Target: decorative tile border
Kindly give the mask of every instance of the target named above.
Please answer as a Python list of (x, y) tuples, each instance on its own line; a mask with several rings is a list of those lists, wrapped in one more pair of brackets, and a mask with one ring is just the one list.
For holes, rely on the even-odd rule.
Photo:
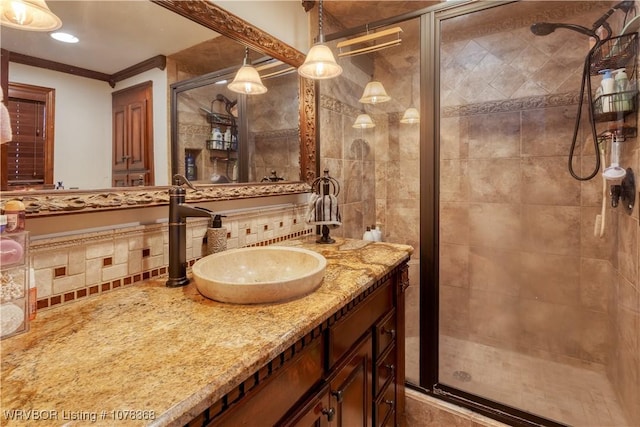
[(561, 106), (578, 105), (579, 95), (576, 91), (571, 93), (554, 94), (550, 95), (536, 96), (514, 99), (494, 101), (480, 103), (441, 108), (442, 117), (468, 116), (474, 115), (505, 112), (510, 112)]

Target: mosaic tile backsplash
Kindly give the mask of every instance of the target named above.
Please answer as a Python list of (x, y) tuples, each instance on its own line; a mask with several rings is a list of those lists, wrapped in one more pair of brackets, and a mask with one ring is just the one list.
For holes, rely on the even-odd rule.
[[(37, 310), (46, 309), (123, 287), (154, 277), (166, 274), (169, 256), (167, 223), (136, 226), (62, 237), (31, 240), (30, 249), (38, 296)], [(313, 233), (313, 227), (304, 223), (305, 205), (286, 205), (286, 206), (226, 213), (222, 226), (227, 230), (227, 249), (267, 245)], [(205, 238), (208, 222), (205, 218), (190, 218), (187, 223), (187, 260), (191, 264), (206, 254)]]

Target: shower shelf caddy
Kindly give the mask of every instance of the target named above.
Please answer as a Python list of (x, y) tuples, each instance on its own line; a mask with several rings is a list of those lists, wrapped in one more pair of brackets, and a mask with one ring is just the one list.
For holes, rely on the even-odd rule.
[[(638, 94), (637, 79), (637, 64), (638, 34), (634, 33), (606, 39), (590, 56), (590, 76), (599, 76), (601, 71), (608, 70), (626, 69), (629, 82), (629, 89), (625, 91), (601, 95), (595, 99), (593, 107), (595, 122), (620, 122), (616, 129), (625, 136), (635, 136), (636, 128), (624, 124), (625, 118), (637, 111)], [(611, 132), (611, 128), (606, 131)]]

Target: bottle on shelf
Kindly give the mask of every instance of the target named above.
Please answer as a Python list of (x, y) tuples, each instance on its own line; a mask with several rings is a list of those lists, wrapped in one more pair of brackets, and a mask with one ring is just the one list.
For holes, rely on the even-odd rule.
[(185, 175), (188, 180), (196, 180), (197, 178), (197, 169), (196, 165), (195, 160), (191, 152), (187, 152), (185, 159)]
[(601, 96), (602, 112), (607, 113), (615, 111), (614, 94), (616, 90), (615, 87), (615, 81), (612, 76), (611, 70), (607, 69), (599, 71), (603, 76), (601, 83), (602, 94)]
[(629, 82), (628, 77), (624, 68), (614, 70), (615, 91), (617, 92), (615, 106), (617, 111), (628, 111), (632, 110), (632, 104), (630, 94), (628, 93), (629, 89)]
[(224, 149), (230, 149), (231, 147), (232, 140), (231, 131), (230, 127), (228, 127), (224, 135)]

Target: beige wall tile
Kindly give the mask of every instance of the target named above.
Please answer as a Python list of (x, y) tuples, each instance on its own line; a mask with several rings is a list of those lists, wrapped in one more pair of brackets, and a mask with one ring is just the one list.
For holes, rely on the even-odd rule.
[(71, 275), (83, 273), (85, 269), (86, 252), (84, 247), (73, 247), (69, 248), (68, 255), (68, 274)]
[(467, 119), (469, 124), (468, 131), (469, 136), (468, 149), (470, 159), (491, 158), (510, 158), (517, 157), (520, 152), (521, 131), (520, 112), (509, 112), (507, 113), (498, 113), (483, 115), (471, 116)]
[(466, 203), (461, 203), (441, 202), (440, 207), (439, 219), (440, 221), (439, 227), (440, 237), (440, 243), (470, 244), (469, 236), (470, 232), (469, 205)]
[(522, 190), (521, 185), (521, 168), (519, 159), (474, 159), (468, 161), (469, 200), (473, 202), (490, 203), (490, 202), (516, 204), (520, 202)]
[(618, 215), (618, 249), (617, 253), (618, 257), (618, 268), (623, 277), (630, 282), (637, 285), (638, 281), (638, 221), (623, 213)]
[(523, 237), (522, 246), (526, 251), (569, 255), (574, 254), (580, 245), (580, 208), (569, 206), (554, 206), (528, 205), (522, 211), (522, 227)]
[(576, 256), (569, 256), (527, 252), (522, 254), (522, 283), (520, 291), (521, 297), (547, 302), (568, 305), (575, 305), (579, 304), (580, 286), (580, 257)]
[(439, 300), (440, 308), (439, 312), (440, 320), (440, 333), (455, 334), (457, 331), (461, 333), (467, 333), (471, 326), (471, 317), (469, 289), (457, 287), (445, 286), (441, 286), (439, 290)]
[(53, 270), (50, 268), (43, 269), (35, 269), (35, 279), (37, 291), (38, 298), (46, 297), (53, 294)]
[(581, 258), (580, 282), (580, 304), (584, 307), (591, 310), (604, 313), (608, 311), (609, 302), (615, 283), (615, 277), (613, 269), (609, 261), (596, 259)]
[(86, 286), (85, 278), (85, 274), (78, 274), (70, 276), (65, 276), (58, 278), (53, 278), (53, 294), (60, 294), (74, 290)]
[(470, 248), (469, 261), (469, 277), (470, 287), (476, 290), (480, 290), (512, 296), (519, 296), (522, 279), (522, 264), (520, 252), (511, 251), (487, 247), (481, 247), (474, 246)]
[(101, 243), (88, 244), (86, 248), (86, 255), (87, 259), (100, 258), (111, 256), (114, 254), (114, 245), (113, 241), (109, 240), (110, 241), (100, 242)]
[(544, 204), (578, 206), (580, 205), (580, 182), (572, 178), (567, 171), (566, 167), (567, 161), (566, 157), (540, 157), (524, 158), (522, 161), (522, 192), (523, 202), (529, 204)]
[(468, 161), (464, 160), (452, 159), (454, 160), (442, 160), (440, 163), (440, 200), (446, 202), (454, 201), (461, 202), (465, 202), (469, 200), (469, 184)]
[(468, 141), (468, 128), (469, 122), (467, 117), (460, 116), (454, 117), (443, 117), (440, 121), (440, 159), (464, 159), (468, 157), (469, 148)]
[(605, 215), (605, 226), (604, 233), (602, 237), (594, 235), (594, 228), (596, 220), (596, 216), (601, 213), (601, 208), (591, 207), (582, 207), (581, 212), (580, 235), (580, 253), (582, 257), (599, 259), (610, 260), (615, 267), (617, 264), (617, 238), (618, 216), (611, 209), (607, 208)]
[(48, 251), (43, 253), (39, 253), (33, 256), (33, 267), (36, 269), (41, 269), (62, 266), (67, 265), (68, 261), (68, 252), (65, 250), (58, 250), (56, 251)]
[(566, 124), (575, 122), (576, 113), (575, 107), (571, 106), (561, 107), (551, 107), (545, 109), (522, 111), (522, 156), (566, 156), (568, 152), (568, 141), (571, 141), (573, 133), (573, 127)]
[(449, 286), (467, 288), (469, 287), (469, 247), (465, 245), (441, 244), (440, 249), (439, 284), (442, 286)]
[(486, 246), (494, 248), (511, 249), (515, 249), (520, 247), (522, 238), (522, 215), (519, 206), (506, 204), (474, 203), (469, 206), (469, 237), (470, 243), (474, 246)]
[(107, 267), (102, 268), (102, 276), (101, 278), (103, 282), (109, 282), (113, 280), (127, 276), (128, 272), (128, 268), (127, 264), (117, 264), (119, 265), (114, 265)]

